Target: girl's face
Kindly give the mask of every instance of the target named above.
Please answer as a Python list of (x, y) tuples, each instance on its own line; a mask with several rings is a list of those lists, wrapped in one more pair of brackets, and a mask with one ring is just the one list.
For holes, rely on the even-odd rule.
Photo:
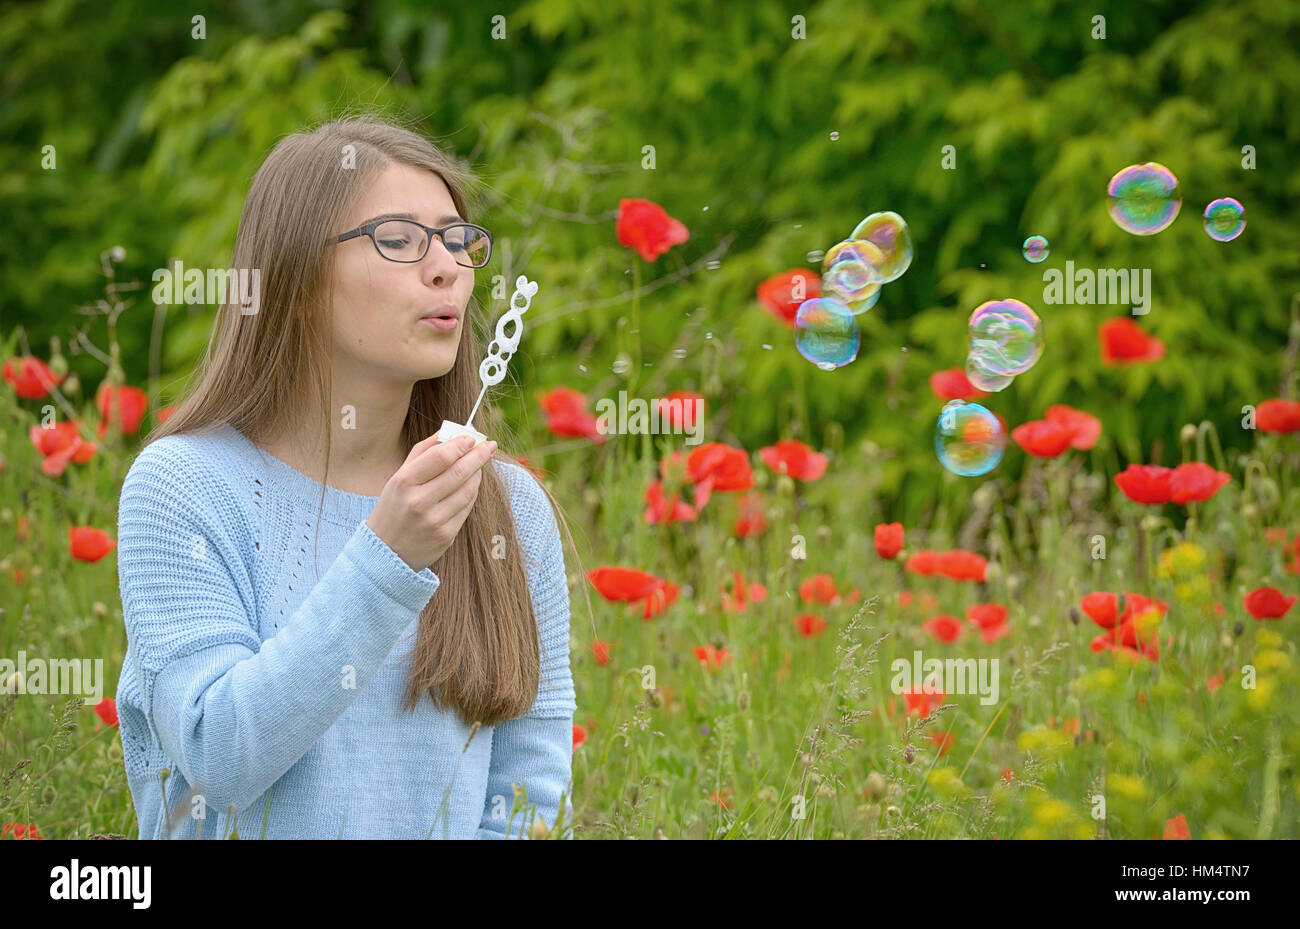
[[(467, 324), (466, 309), (474, 287), (474, 269), (459, 264), (438, 236), (434, 236), (423, 259), (417, 262), (394, 262), (381, 256), (370, 237), (363, 235), (332, 245), (334, 285), (333, 324), (335, 364), (343, 364), (346, 373), (365, 378), (406, 383), (443, 376), (453, 368), (461, 335)], [(433, 172), (395, 163), (388, 166), (360, 199), (343, 227), (329, 232), (333, 236), (381, 217), (413, 219), (427, 226), (440, 227), (461, 219), (444, 181)], [(421, 320), (449, 313), (457, 317), (454, 327)]]

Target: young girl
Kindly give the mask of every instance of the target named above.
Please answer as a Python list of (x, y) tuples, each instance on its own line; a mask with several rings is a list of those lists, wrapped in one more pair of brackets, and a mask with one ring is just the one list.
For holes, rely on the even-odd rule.
[[(479, 392), (474, 276), (492, 252), (489, 232), (470, 223), (466, 173), (419, 135), (369, 116), (338, 121), (281, 140), (259, 169), (242, 210), (233, 268), (261, 270), (260, 301), (250, 306), (236, 295), (221, 308), (195, 386), (134, 460), (120, 495), (118, 565), (128, 644), (117, 695), (125, 764), (142, 837), (257, 838), (487, 838), (571, 835), (570, 782), (575, 695), (569, 664), (569, 602), (563, 553), (550, 496), (522, 466), (496, 453), (496, 443), (436, 442), (443, 419), (464, 422)], [(482, 407), (470, 425), (486, 432)]]

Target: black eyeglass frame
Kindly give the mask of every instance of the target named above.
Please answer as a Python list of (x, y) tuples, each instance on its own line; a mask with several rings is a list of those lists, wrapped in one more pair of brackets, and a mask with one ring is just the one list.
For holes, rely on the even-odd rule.
[[(435, 235), (447, 248), (443, 233), (453, 228), (465, 226), (481, 231), (487, 238), (488, 244), (487, 255), (481, 265), (466, 264), (456, 259), (458, 265), (475, 269), (485, 267), (492, 255), (493, 239), (490, 231), (476, 224), (465, 222), (454, 223), (443, 227), (431, 227), (404, 217), (385, 217), (373, 220), (358, 227), (326, 240), (325, 245), (340, 243), (356, 237), (365, 236), (371, 239), (373, 245), (383, 259), (399, 263), (415, 263), (425, 258)], [(424, 250), (418, 258), (406, 260), (393, 258), (383, 253), (375, 237), (375, 231), (378, 226), (388, 222), (401, 222), (410, 223), (424, 230), (426, 234), (426, 241)]]

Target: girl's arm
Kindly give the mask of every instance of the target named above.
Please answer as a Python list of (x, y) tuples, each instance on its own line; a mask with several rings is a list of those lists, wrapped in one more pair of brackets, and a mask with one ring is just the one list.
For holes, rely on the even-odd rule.
[(556, 518), (543, 491), (524, 467), (502, 462), (498, 470), (511, 499), (538, 626), (541, 663), (538, 695), (527, 715), (494, 726), (489, 782), (477, 838), (519, 838), (526, 829), (525, 819), (517, 814), (510, 822), (507, 836), (507, 818), (514, 803), (513, 784), (518, 783), (526, 789), (528, 804), (537, 806), (535, 815), (553, 829), (559, 812), (561, 792), (565, 800), (564, 827), (568, 837), (572, 837), (571, 785), (573, 724), (576, 702), (569, 655), (570, 603), (562, 546)]
[[(251, 579), (244, 563), (246, 542), (237, 539), (236, 507), (223, 480), (203, 462), (162, 440), (146, 447), (133, 463), (121, 491), (118, 533), (118, 569), (130, 658), (136, 665), (144, 712), (165, 753), (211, 808), (248, 807), (309, 750), (360, 693), (439, 586), (439, 578), (426, 568), (416, 573), (362, 522), (326, 573), (274, 636), (263, 641), (258, 633)], [(349, 668), (355, 676), (355, 687), (344, 687)]]

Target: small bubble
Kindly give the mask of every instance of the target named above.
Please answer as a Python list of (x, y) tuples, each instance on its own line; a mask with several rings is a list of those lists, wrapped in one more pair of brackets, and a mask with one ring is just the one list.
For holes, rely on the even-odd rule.
[(838, 141), (839, 135), (838, 131), (832, 131), (830, 134), (830, 141)]
[(795, 229), (800, 229), (802, 228), (802, 224), (796, 224), (792, 227)]
[(711, 339), (712, 337), (712, 333), (707, 331), (706, 335), (706, 339)]
[(901, 350), (902, 352), (906, 353), (908, 350), (908, 348), (906, 347), (902, 347)]
[(707, 206), (702, 207), (702, 211), (707, 211), (709, 210), (709, 206), (705, 205)]
[(579, 371), (584, 372), (582, 373), (587, 373), (587, 369), (585, 365), (579, 363), (578, 367)]
[(675, 358), (681, 359), (685, 358), (687, 353), (684, 348), (677, 348), (679, 349), (674, 349), (672, 353)]
[(762, 348), (766, 350), (772, 350), (772, 346), (770, 344), (764, 343), (763, 342), (762, 347)]
[(627, 372), (630, 366), (630, 359), (625, 355), (620, 354), (615, 360), (612, 365), (612, 371), (616, 374), (623, 374)]
[(808, 262), (816, 264), (822, 261), (825, 254), (824, 250), (812, 250), (807, 253), (806, 257)]
[(706, 268), (709, 270), (716, 270), (720, 268), (720, 261), (715, 259), (716, 260), (711, 260), (706, 263)]

